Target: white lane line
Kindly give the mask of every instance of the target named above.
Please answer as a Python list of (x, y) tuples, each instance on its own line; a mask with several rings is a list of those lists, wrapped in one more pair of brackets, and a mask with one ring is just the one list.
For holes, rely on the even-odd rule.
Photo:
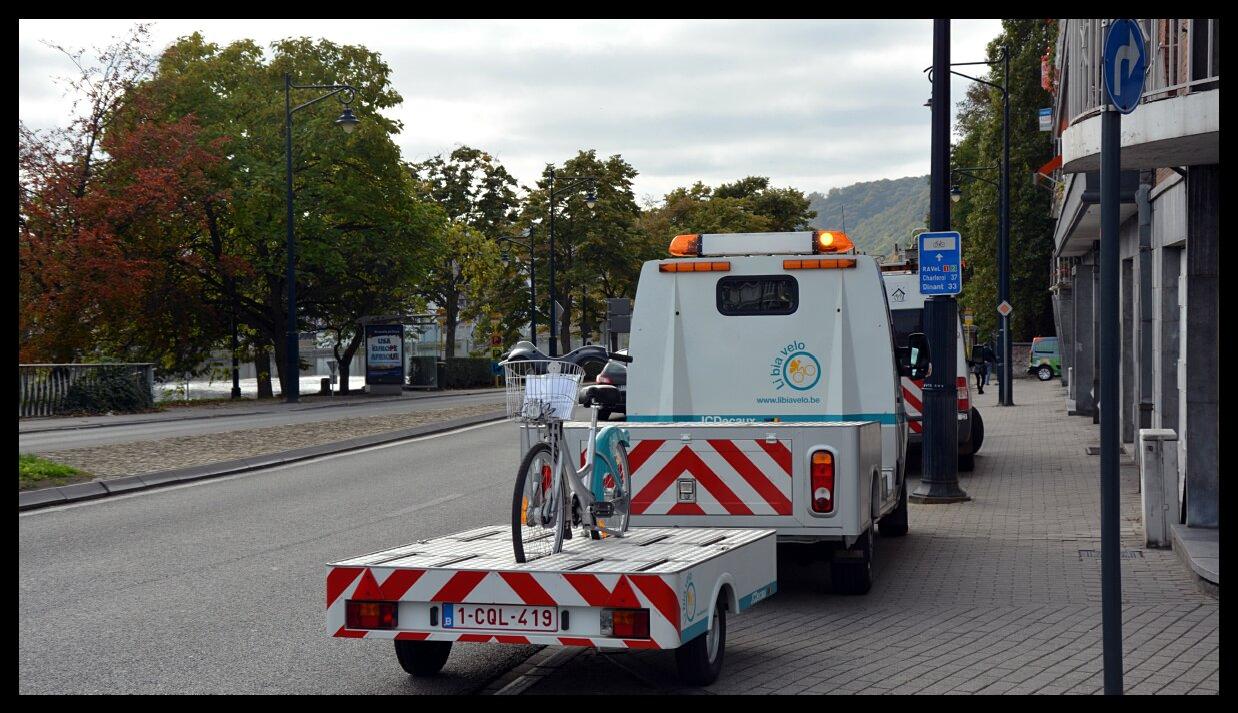
[(352, 450), (320, 456), (285, 464), (223, 476), (211, 477), (178, 485), (158, 487), (126, 494), (108, 496), (96, 499), (20, 512), (19, 517), (23, 518), (88, 506), (105, 504), (131, 498), (168, 492), (186, 488), (224, 482), (234, 479), (272, 472), (278, 470), (317, 463), (336, 458), (361, 454), (384, 449), (462, 433), (503, 423), (508, 423), (505, 418), (443, 432)]
[(464, 494), (457, 493), (447, 495), (412, 506), (390, 513), (378, 517), (389, 518), (410, 514), (416, 511), (442, 504), (465, 497)]

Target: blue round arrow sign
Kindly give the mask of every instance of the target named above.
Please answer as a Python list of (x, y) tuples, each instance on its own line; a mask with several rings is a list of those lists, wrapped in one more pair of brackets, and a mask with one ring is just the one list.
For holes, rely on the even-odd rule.
[(1147, 61), (1146, 47), (1141, 29), (1135, 21), (1130, 19), (1117, 19), (1110, 24), (1104, 47), (1102, 71), (1106, 90), (1113, 105), (1123, 114), (1130, 114), (1138, 105), (1143, 93)]

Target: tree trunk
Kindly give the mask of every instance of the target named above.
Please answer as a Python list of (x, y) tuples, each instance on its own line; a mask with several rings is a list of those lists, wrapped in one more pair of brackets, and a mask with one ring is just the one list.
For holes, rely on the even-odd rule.
[(357, 350), (363, 339), (363, 332), (357, 332), (350, 341), (342, 356), (338, 353), (338, 343), (335, 348), (340, 384), (340, 394), (349, 394), (350, 392), (348, 379), (350, 371), (350, 364)]
[(452, 290), (448, 295), (447, 303), (444, 307), (445, 311), (445, 358), (448, 359), (454, 358), (455, 354), (456, 330), (457, 330), (459, 313), (459, 290)]
[(570, 317), (572, 306), (572, 301), (570, 295), (570, 289), (566, 289), (560, 295), (562, 301), (563, 313), (557, 317), (560, 321), (559, 330), (560, 328), (561, 354), (565, 354), (571, 350), (571, 337), (570, 333), (571, 329)]
[(270, 353), (264, 344), (259, 343), (255, 345), (254, 362), (257, 378), (258, 398), (273, 398), (272, 384), (270, 370), (271, 370)]
[(285, 335), (281, 334), (273, 338), (272, 342), (274, 347), (273, 351), (275, 356), (275, 369), (281, 388), (281, 397), (285, 397), (289, 394), (291, 387), (291, 383), (290, 378), (299, 378), (299, 370), (293, 372), (293, 374), (288, 374), (287, 353), (288, 353)]

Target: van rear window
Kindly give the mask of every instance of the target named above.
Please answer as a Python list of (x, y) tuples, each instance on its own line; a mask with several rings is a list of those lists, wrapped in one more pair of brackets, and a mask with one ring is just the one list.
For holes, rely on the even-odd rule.
[(772, 275), (770, 276), (730, 276), (721, 278), (717, 284), (717, 308), (721, 314), (729, 316), (762, 315), (790, 315), (798, 309), (798, 284), (794, 277), (787, 275)]

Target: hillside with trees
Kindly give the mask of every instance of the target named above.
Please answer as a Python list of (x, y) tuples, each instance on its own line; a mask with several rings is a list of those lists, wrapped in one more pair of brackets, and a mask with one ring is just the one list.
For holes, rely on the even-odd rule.
[(904, 246), (916, 229), (925, 229), (929, 203), (928, 175), (857, 183), (844, 187), (831, 189), (824, 195), (818, 192), (809, 193), (810, 209), (817, 213), (813, 226), (822, 229), (843, 229), (861, 252), (879, 255), (889, 254), (896, 240)]

